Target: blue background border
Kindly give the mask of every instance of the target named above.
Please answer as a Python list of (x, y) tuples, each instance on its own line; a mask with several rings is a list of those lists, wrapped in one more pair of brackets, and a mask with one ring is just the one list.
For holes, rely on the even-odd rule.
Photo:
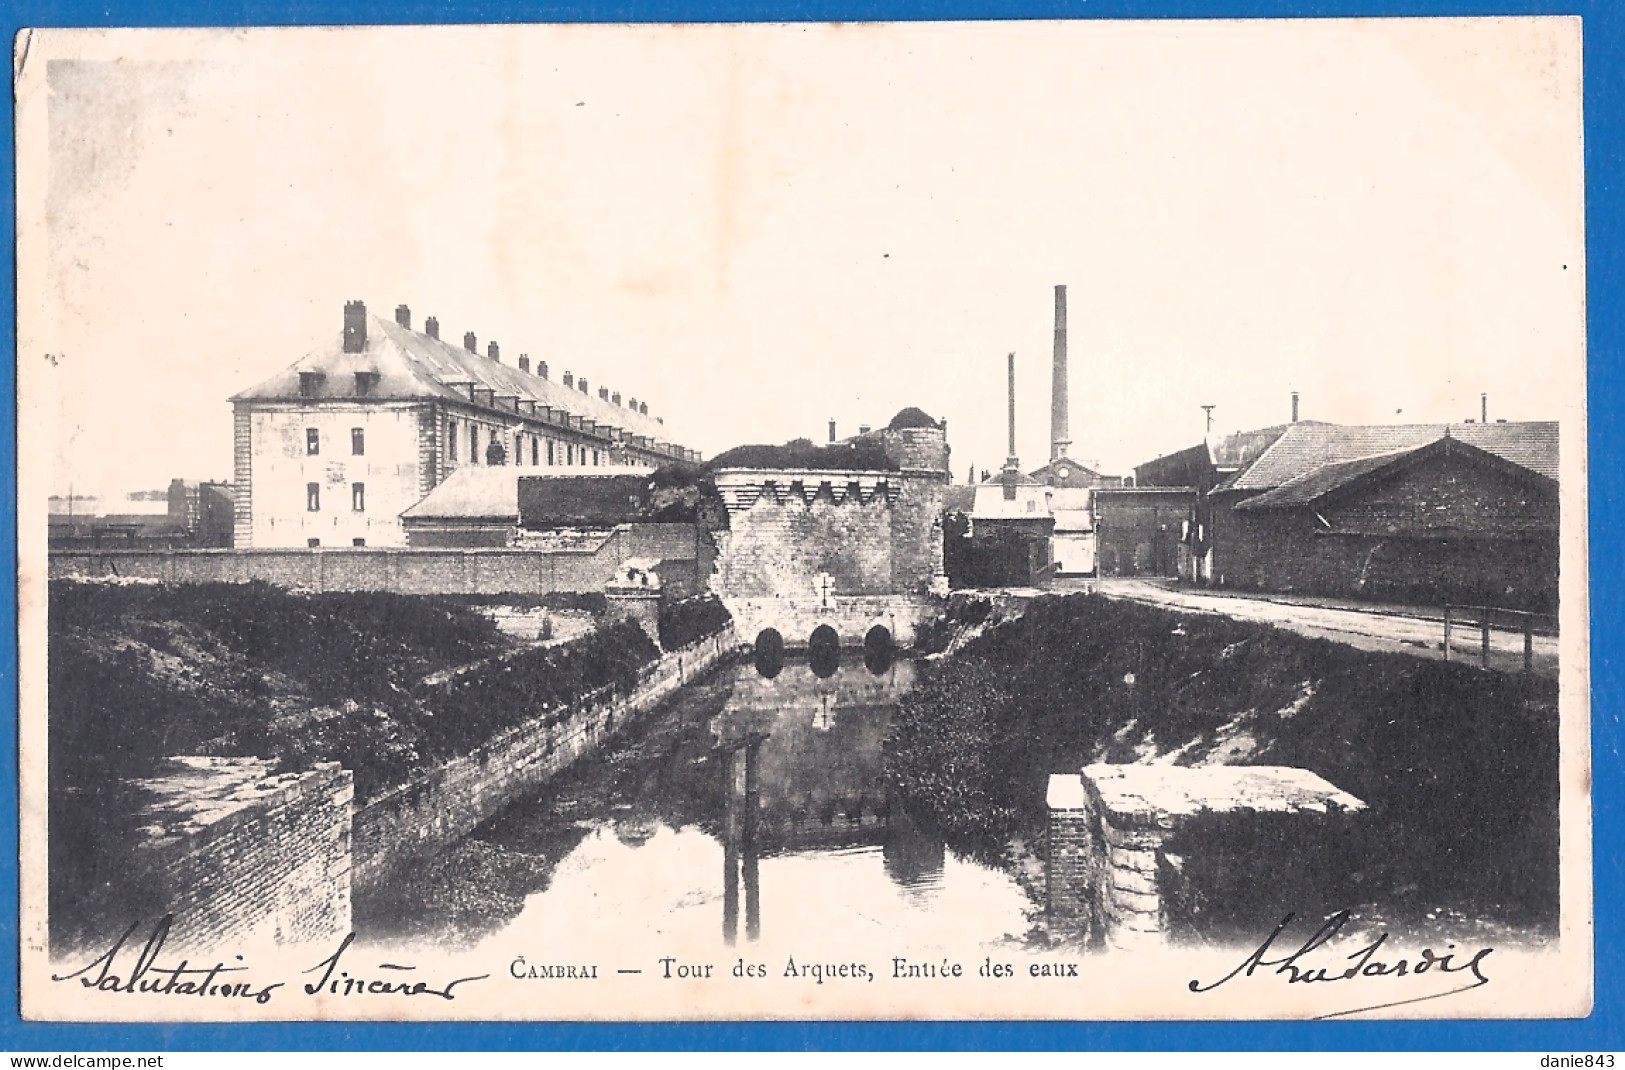
[[(1625, 403), (1625, 371), (1618, 357), (1625, 317), (1625, 3), (1362, 3), (1355, 0), (613, 0), (214, 0), (12, 0), (4, 14), (5, 41), (24, 26), (120, 26), (459, 23), (543, 21), (834, 21), (944, 19), (1580, 14), (1584, 19), (1592, 658), (1596, 932), (1596, 1002), (1592, 1016), (1579, 1021), (1246, 1023), (1242, 1024), (1019, 1023), (746, 1024), (654, 1025), (465, 1024), (461, 1025), (337, 1024), (90, 1026), (24, 1023), (18, 1015), (16, 747), (0, 747), (0, 890), (8, 901), (0, 909), (0, 1046), (13, 1051), (187, 1050), (847, 1049), (970, 1048), (974, 1049), (1327, 1050), (1441, 1049), (1570, 1052), (1625, 1051), (1625, 939), (1619, 905), (1625, 901), (1625, 841), (1622, 837), (1622, 729), (1616, 699), (1625, 689), (1619, 642), (1625, 607), (1625, 556), (1610, 549), (1625, 493), (1625, 466), (1616, 466), (1625, 432), (1617, 412)], [(0, 367), (0, 442), (15, 443), (15, 286), (0, 289), (0, 322), (12, 324), (9, 361)], [(10, 462), (0, 467), (0, 543), (15, 548), (15, 470)], [(15, 741), (16, 649), (0, 644), (0, 673), (7, 695), (4, 717)], [(0, 201), (14, 205), (13, 143), (7, 138)], [(14, 280), (15, 217), (7, 212), (0, 252)], [(0, 578), (4, 610), (15, 620), (15, 570)], [(0, 96), (0, 129), (12, 129), (12, 97)]]

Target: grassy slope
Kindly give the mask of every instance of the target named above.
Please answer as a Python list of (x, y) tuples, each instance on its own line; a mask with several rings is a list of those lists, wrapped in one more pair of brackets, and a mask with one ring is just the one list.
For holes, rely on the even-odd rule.
[(1371, 653), (1226, 618), (1182, 615), (1136, 604), (1077, 596), (1038, 601), (1021, 619), (993, 628), (927, 672), (899, 709), (887, 757), (891, 784), (959, 846), (994, 850), (1014, 837), (1041, 838), (1047, 776), (1097, 761), (1171, 759), (1177, 763), (1276, 764), (1306, 767), (1368, 802), (1356, 858), (1334, 860), (1354, 876), (1358, 897), (1425, 910), (1470, 910), (1518, 924), (1548, 925), (1556, 918), (1557, 685), (1401, 655)]

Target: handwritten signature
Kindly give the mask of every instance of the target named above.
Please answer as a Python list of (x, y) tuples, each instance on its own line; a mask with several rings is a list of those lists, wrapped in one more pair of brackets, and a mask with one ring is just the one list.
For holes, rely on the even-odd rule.
[[(1440, 991), (1316, 1016), (1330, 1018), (1410, 1004), (1456, 995), (1488, 984), (1490, 979), (1484, 971), (1484, 961), (1495, 949), (1481, 946), (1461, 963), (1453, 942), (1441, 953), (1428, 946), (1415, 955), (1396, 957), (1386, 953), (1379, 957), (1390, 937), (1387, 932), (1341, 958), (1331, 958), (1332, 966), (1316, 965), (1311, 959), (1326, 959), (1315, 955), (1341, 931), (1351, 917), (1349, 910), (1341, 910), (1328, 917), (1314, 933), (1295, 950), (1276, 958), (1268, 958), (1273, 946), (1296, 917), (1291, 912), (1234, 970), (1209, 984), (1193, 978), (1188, 986), (1191, 993), (1207, 993), (1238, 978), (1249, 978), (1259, 971), (1268, 971), (1269, 976), (1284, 977), (1289, 984), (1319, 984), (1361, 980), (1415, 977), (1435, 972), (1440, 975), (1470, 974), (1473, 981)], [(1334, 965), (1341, 962), (1351, 963), (1345, 967)]]
[[(286, 982), (255, 980), (241, 975), (251, 972), (242, 955), (232, 955), (230, 963), (222, 959), (208, 965), (195, 965), (185, 956), (166, 964), (159, 959), (173, 924), (173, 915), (163, 915), (133, 959), (120, 959), (142, 922), (133, 922), (108, 950), (78, 969), (51, 976), (54, 982), (78, 981), (82, 987), (104, 992), (175, 996), (244, 998), (267, 1004), (277, 990), (286, 987)], [(347, 934), (334, 952), (301, 974), (320, 974), (315, 980), (300, 986), (305, 995), (370, 996), (387, 995), (436, 996), (446, 1000), (455, 1000), (457, 986), (488, 978), (489, 974), (457, 978), (443, 984), (401, 975), (415, 972), (416, 966), (380, 962), (376, 969), (386, 976), (362, 977), (340, 968), (343, 957), (357, 938), (354, 932)]]

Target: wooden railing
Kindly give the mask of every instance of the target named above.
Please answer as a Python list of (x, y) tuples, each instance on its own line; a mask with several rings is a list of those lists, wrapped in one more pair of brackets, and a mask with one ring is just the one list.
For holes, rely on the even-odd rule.
[(1451, 660), (1451, 644), (1453, 629), (1457, 627), (1476, 627), (1480, 632), (1479, 657), (1481, 667), (1488, 670), (1491, 650), (1491, 632), (1499, 620), (1509, 620), (1513, 626), (1501, 630), (1521, 631), (1523, 638), (1523, 673), (1532, 672), (1533, 656), (1533, 639), (1537, 619), (1556, 622), (1552, 615), (1499, 607), (1446, 604), (1444, 608), (1444, 634), (1443, 653), (1445, 662)]

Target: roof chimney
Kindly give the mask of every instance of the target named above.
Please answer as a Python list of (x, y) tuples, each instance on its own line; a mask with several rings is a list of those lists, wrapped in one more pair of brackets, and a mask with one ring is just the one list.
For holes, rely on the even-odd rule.
[(632, 397), (629, 397), (626, 406), (634, 412), (638, 410), (638, 403), (636, 399)]
[(547, 362), (543, 361), (538, 361), (536, 374), (541, 378), (546, 380), (549, 376), (549, 370)]
[(1291, 393), (1291, 422), (1295, 424), (1299, 421), (1299, 394), (1296, 390)]
[(439, 340), (439, 325), (438, 320), (435, 316), (430, 316), (425, 320), (424, 327), (424, 332), (428, 337)]
[(598, 391), (599, 398), (608, 402), (610, 394), (608, 388), (601, 386)]
[(574, 378), (572, 372), (568, 370), (566, 370), (563, 375), (562, 384), (567, 388), (572, 388), (574, 384)]
[(395, 311), (395, 318), (397, 323), (404, 328), (410, 330), (411, 326), (411, 316), (409, 308), (406, 304), (399, 304)]
[(472, 332), (465, 332), (464, 341), (464, 348), (471, 353), (477, 353), (477, 344), (476, 335)]
[(587, 395), (589, 392), (589, 386), (588, 381), (585, 377), (581, 377), (577, 382), (580, 392)]
[(858, 430), (859, 435), (865, 435), (869, 433), (871, 429), (870, 425), (864, 424), (860, 424)]
[(611, 396), (611, 400), (614, 405), (621, 406), (622, 402), (622, 395), (618, 392), (614, 392)]
[(828, 441), (832, 443), (836, 442), (837, 438), (836, 420), (830, 417), (828, 428)]
[(1054, 337), (1052, 395), (1052, 460), (1065, 457), (1069, 445), (1067, 323), (1066, 285), (1055, 285)]
[(530, 360), (527, 354), (521, 354), (518, 361), (518, 366), (521, 371), (526, 373), (530, 373)]
[(343, 353), (359, 353), (365, 350), (367, 337), (365, 304), (359, 300), (347, 301), (344, 308), (343, 335)]
[(500, 352), (498, 343), (492, 341), (488, 343), (488, 356), (491, 361), (500, 363)]
[(646, 402), (644, 402), (639, 404), (639, 413), (642, 415), (648, 415), (648, 407)]

